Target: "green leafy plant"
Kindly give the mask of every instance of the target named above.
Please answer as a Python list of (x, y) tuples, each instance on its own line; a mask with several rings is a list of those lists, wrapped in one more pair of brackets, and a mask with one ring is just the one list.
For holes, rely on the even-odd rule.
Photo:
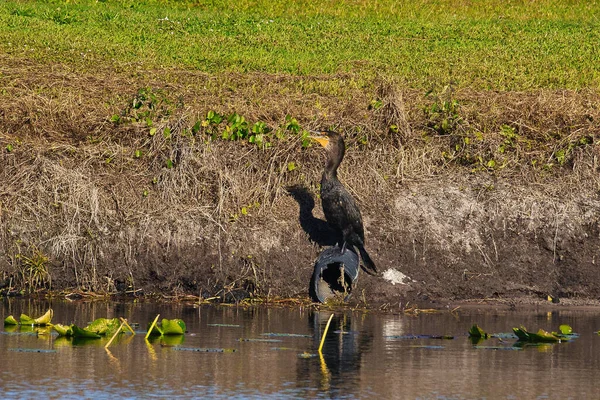
[(275, 130), (269, 126), (263, 121), (250, 122), (243, 116), (235, 112), (228, 115), (221, 114), (213, 110), (209, 110), (203, 121), (196, 121), (190, 130), (193, 135), (197, 135), (203, 132), (210, 136), (211, 141), (219, 138), (223, 140), (236, 141), (246, 141), (263, 149), (272, 148), (274, 139), (281, 140), (285, 140), (288, 133), (297, 134), (301, 134), (302, 142), (305, 147), (309, 145), (308, 133), (302, 130), (297, 120), (289, 115), (286, 116), (284, 124)]
[(162, 319), (160, 326), (156, 322), (157, 320), (150, 324), (148, 328), (147, 336), (157, 336), (180, 335), (184, 335), (186, 331), (186, 325), (184, 321), (180, 319)]
[(554, 343), (566, 340), (571, 340), (578, 337), (578, 335), (574, 333), (569, 325), (562, 325), (558, 328), (560, 332), (548, 332), (540, 328), (536, 333), (528, 331), (525, 327), (513, 328), (513, 331), (520, 341), (539, 343)]
[(150, 135), (153, 136), (156, 132), (154, 125), (154, 121), (166, 118), (171, 115), (173, 111), (170, 103), (167, 98), (166, 94), (161, 90), (156, 90), (147, 88), (140, 88), (130, 101), (126, 108), (119, 114), (115, 114), (110, 117), (110, 121), (116, 124), (120, 124), (132, 122), (137, 122), (141, 123), (150, 129)]
[(249, 139), (248, 138), (249, 143), (255, 144), (262, 148), (268, 148), (272, 146), (267, 135), (271, 130), (264, 122), (258, 120), (252, 127)]
[(249, 135), (248, 123), (244, 117), (234, 112), (227, 119), (228, 123), (225, 128), (225, 130), (222, 134), (222, 138), (228, 140), (236, 140), (247, 139)]
[[(434, 101), (430, 106), (425, 108), (425, 113), (428, 120), (428, 127), (432, 129), (439, 135), (449, 135), (455, 131), (462, 121), (459, 113), (460, 109), (460, 105), (458, 101), (452, 98), (452, 90), (450, 86), (446, 86), (439, 95), (434, 97)], [(427, 96), (431, 96), (432, 90), (425, 95)]]
[(566, 147), (558, 149), (554, 153), (554, 157), (560, 166), (565, 165), (570, 158), (573, 152), (576, 148), (592, 144), (594, 140), (588, 136), (584, 136), (578, 139), (570, 141)]
[(29, 257), (22, 254), (18, 254), (14, 257), (20, 262), (19, 274), (23, 285), (30, 291), (34, 291), (41, 288), (50, 287), (51, 283), (51, 277), (48, 268), (49, 259), (43, 252), (36, 248), (33, 248), (31, 257)]
[(32, 318), (25, 314), (21, 314), (18, 322), (22, 325), (26, 325), (45, 326), (50, 324), (53, 317), (53, 310), (49, 308), (45, 314), (37, 318)]
[(300, 126), (296, 118), (294, 118), (290, 115), (286, 115), (285, 120), (284, 129), (291, 132), (295, 134), (298, 134), (301, 130)]
[(379, 99), (374, 99), (373, 101), (372, 99), (368, 107), (369, 110), (377, 110), (383, 107), (383, 101)]
[(469, 335), (470, 337), (486, 339), (490, 337), (490, 335), (484, 331), (476, 324), (474, 324), (469, 331)]
[(504, 139), (498, 148), (498, 153), (504, 153), (509, 150), (515, 148), (517, 141), (519, 137), (516, 133), (514, 128), (508, 125), (502, 125), (501, 127), (500, 134)]

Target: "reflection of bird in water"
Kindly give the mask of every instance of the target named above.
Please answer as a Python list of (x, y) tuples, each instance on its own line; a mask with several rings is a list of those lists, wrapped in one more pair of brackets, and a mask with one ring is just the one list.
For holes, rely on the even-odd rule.
[(337, 178), (337, 170), (344, 156), (345, 150), (345, 144), (342, 136), (336, 132), (328, 131), (310, 137), (328, 150), (328, 159), (322, 176), (320, 193), (322, 201), (323, 212), (328, 222), (336, 231), (341, 232), (343, 239), (342, 253), (347, 246), (356, 247), (359, 251), (366, 272), (373, 274), (377, 272), (377, 268), (364, 247), (364, 230), (360, 211), (354, 199)]

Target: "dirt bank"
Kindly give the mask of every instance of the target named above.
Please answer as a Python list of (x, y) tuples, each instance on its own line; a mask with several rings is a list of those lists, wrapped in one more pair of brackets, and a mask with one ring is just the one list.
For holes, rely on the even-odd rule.
[[(246, 296), (306, 296), (315, 258), (324, 247), (333, 244), (322, 215), (317, 194), (324, 155), (317, 147), (304, 147), (295, 127), (314, 128), (334, 126), (346, 136), (348, 148), (339, 176), (361, 204), (368, 248), (383, 276), (360, 275), (352, 301), (370, 304), (428, 304), (468, 299), (533, 300), (553, 295), (565, 302), (591, 302), (600, 297), (600, 270), (595, 259), (600, 245), (600, 209), (597, 144), (600, 96), (595, 92), (504, 93), (460, 91), (438, 88), (430, 95), (384, 80), (358, 86), (352, 76), (302, 77), (255, 75), (218, 75), (172, 71), (138, 72), (100, 70), (92, 76), (57, 66), (3, 59), (0, 65), (0, 204), (0, 290), (51, 288), (57, 290), (74, 288), (105, 293), (142, 289), (144, 293), (188, 294), (236, 299)], [(235, 122), (206, 120), (209, 109), (229, 117), (234, 112), (253, 125), (264, 121), (267, 149), (245, 139), (222, 140), (222, 132), (235, 130)], [(396, 282), (400, 272), (408, 277), (404, 283)]]

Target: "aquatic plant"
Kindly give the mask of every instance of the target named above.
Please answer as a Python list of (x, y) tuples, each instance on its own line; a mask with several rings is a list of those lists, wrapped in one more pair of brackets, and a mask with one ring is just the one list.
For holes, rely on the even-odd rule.
[[(99, 318), (88, 324), (84, 329), (74, 324), (68, 326), (60, 324), (55, 324), (51, 326), (60, 336), (78, 338), (100, 338), (104, 336), (112, 336), (111, 341), (117, 334), (125, 332), (125, 325), (134, 335), (135, 333), (126, 321), (125, 319), (119, 318), (108, 319), (104, 318)], [(107, 346), (111, 343), (109, 342)]]
[(159, 316), (158, 314), (154, 321), (149, 325), (146, 337), (147, 338), (151, 336), (157, 336), (180, 335), (184, 335), (186, 331), (186, 325), (184, 321), (180, 319), (162, 319), (160, 326), (156, 324)]
[(565, 324), (559, 325), (559, 332), (548, 332), (540, 328), (536, 333), (527, 330), (524, 326), (512, 329), (515, 336), (511, 334), (488, 334), (476, 324), (474, 324), (469, 331), (469, 336), (473, 341), (474, 345), (481, 340), (491, 338), (496, 338), (503, 339), (511, 336), (517, 338), (520, 342), (543, 343), (554, 343), (566, 340), (572, 340), (580, 335), (573, 333), (571, 326)]
[[(37, 318), (33, 318), (25, 314), (21, 314), (18, 323), (22, 325), (39, 326), (43, 326), (50, 325), (53, 315), (53, 310), (49, 309), (45, 314)], [(16, 319), (11, 315), (4, 320), (4, 325), (16, 325), (17, 323)]]
[(540, 343), (545, 342), (558, 342), (575, 339), (580, 335), (572, 332), (572, 328), (568, 325), (560, 325), (559, 330), (561, 332), (548, 332), (540, 328), (536, 333), (528, 331), (525, 327), (513, 328), (514, 333), (515, 333), (520, 341), (524, 341)]
[(490, 337), (490, 335), (484, 331), (476, 324), (475, 323), (469, 331), (469, 337), (474, 338), (481, 338), (486, 339)]

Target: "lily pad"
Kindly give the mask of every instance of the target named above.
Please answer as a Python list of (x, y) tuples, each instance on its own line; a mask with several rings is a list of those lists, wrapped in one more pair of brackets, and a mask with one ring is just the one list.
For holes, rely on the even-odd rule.
[(49, 309), (45, 314), (39, 317), (34, 319), (25, 314), (21, 314), (20, 319), (20, 323), (23, 325), (31, 325), (42, 326), (50, 324), (53, 316), (53, 310)]
[(84, 338), (95, 339), (100, 338), (102, 337), (95, 332), (85, 329), (81, 328), (73, 324), (71, 327), (73, 332), (73, 337), (78, 338)]
[(173, 319), (169, 320), (164, 318), (161, 322), (161, 327), (163, 335), (183, 335), (186, 330), (186, 325), (183, 320), (179, 319)]
[(182, 335), (186, 332), (186, 326), (184, 321), (180, 319), (163, 319), (160, 324), (160, 328), (157, 323), (153, 326), (149, 323), (149, 328), (148, 336)]
[(573, 333), (573, 330), (571, 326), (564, 324), (563, 324), (559, 326), (559, 330), (562, 335), (569, 335)]
[(118, 318), (109, 319), (103, 318), (98, 318), (89, 324), (85, 329), (89, 331), (94, 332), (100, 335), (112, 336), (119, 328), (121, 324)]
[(11, 315), (6, 318), (5, 317), (4, 324), (5, 326), (10, 325), (17, 325), (18, 323), (18, 321)]
[(520, 328), (513, 328), (513, 330), (517, 336), (520, 341), (538, 342), (551, 343), (556, 342), (560, 342), (561, 338), (553, 334), (542, 329), (539, 329), (537, 333), (528, 332), (522, 325)]
[(513, 331), (516, 335), (518, 339), (519, 340), (524, 341), (528, 341), (529, 339), (529, 334), (526, 329), (526, 328), (522, 326), (519, 328), (513, 328)]
[(486, 339), (490, 337), (490, 335), (484, 331), (476, 324), (474, 324), (469, 331), (469, 336), (475, 338), (481, 338)]
[(73, 331), (72, 326), (67, 326), (60, 324), (53, 324), (53, 329), (57, 332), (59, 336), (70, 337), (74, 336), (73, 335)]

